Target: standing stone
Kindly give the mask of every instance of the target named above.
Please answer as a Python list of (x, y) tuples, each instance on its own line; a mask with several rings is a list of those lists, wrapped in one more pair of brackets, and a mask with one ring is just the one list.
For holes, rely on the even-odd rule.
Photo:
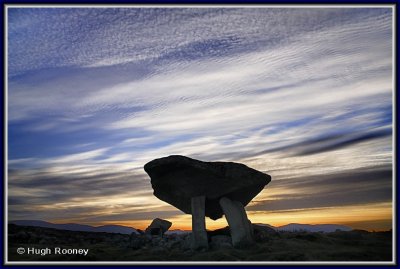
[(232, 243), (234, 247), (243, 247), (254, 244), (253, 232), (251, 224), (247, 217), (244, 207), (240, 202), (236, 201), (232, 201), (226, 197), (220, 198), (220, 204), (227, 220), (231, 231)]
[(192, 220), (192, 244), (191, 248), (194, 249), (208, 248), (208, 239), (206, 230), (205, 225), (205, 196), (199, 196), (191, 198)]

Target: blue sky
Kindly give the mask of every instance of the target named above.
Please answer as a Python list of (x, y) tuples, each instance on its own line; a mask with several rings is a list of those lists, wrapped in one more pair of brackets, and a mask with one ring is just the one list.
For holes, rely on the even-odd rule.
[[(9, 217), (13, 219), (41, 219), (61, 222), (65, 220), (91, 224), (120, 223), (135, 225), (162, 215), (182, 225), (187, 220), (183, 213), (153, 197), (150, 181), (142, 166), (152, 159), (175, 154), (179, 154), (208, 161), (237, 161), (270, 174), (274, 180), (248, 207), (250, 219), (285, 224), (286, 212), (292, 212), (298, 222), (332, 221), (325, 216), (333, 209), (375, 210), (364, 214), (357, 219), (373, 222), (379, 220), (388, 227), (391, 221), (392, 111), (392, 8), (27, 8), (9, 7), (8, 12), (8, 103)], [(319, 219), (310, 219), (311, 212), (322, 212)], [(346, 182), (352, 189), (343, 184), (332, 185), (332, 181)], [(374, 216), (383, 210), (387, 215)], [(368, 180), (376, 175), (380, 180)]]

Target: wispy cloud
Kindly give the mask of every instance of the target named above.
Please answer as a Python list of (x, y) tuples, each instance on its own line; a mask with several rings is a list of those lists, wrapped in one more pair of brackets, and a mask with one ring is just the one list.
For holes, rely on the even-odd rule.
[(299, 209), (331, 207), (336, 207), (361, 204), (388, 203), (392, 202), (392, 170), (390, 166), (376, 167), (368, 169), (354, 169), (341, 172), (323, 175), (291, 178), (291, 179), (280, 180), (268, 186), (268, 194), (265, 199), (261, 198), (255, 199), (253, 203), (246, 208), (250, 211), (269, 211)]
[[(341, 9), (277, 9), (261, 8), (257, 9), (225, 8), (221, 9), (191, 8), (162, 9), (134, 8), (127, 9), (121, 8), (93, 9), (87, 8), (59, 9), (9, 8), (9, 26), (10, 46), (14, 48), (10, 53), (10, 74), (52, 67), (84, 65), (99, 67), (157, 58), (161, 56), (185, 61), (194, 57), (215, 56), (222, 54), (231, 54), (239, 50), (245, 50), (251, 45), (255, 49), (265, 42), (268, 46), (278, 46), (288, 39), (310, 32), (358, 21), (362, 22), (369, 16), (386, 16), (386, 9)], [(211, 50), (207, 40), (214, 45)]]

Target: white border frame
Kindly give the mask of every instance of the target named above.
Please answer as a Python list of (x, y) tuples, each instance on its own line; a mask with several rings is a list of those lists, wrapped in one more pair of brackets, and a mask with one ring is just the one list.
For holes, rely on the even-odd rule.
[[(250, 5), (240, 4), (212, 5), (208, 4), (204, 5), (190, 4), (181, 5), (167, 4), (153, 5), (139, 4), (121, 5), (105, 4), (101, 5), (75, 4), (68, 5), (62, 4), (49, 5), (45, 4), (4, 4), (4, 29), (5, 33), (3, 41), (4, 43), (4, 80), (5, 78), (4, 87), (5, 116), (4, 128), (5, 132), (4, 139), (5, 144), (4, 151), (4, 161), (5, 165), (4, 178), (4, 222), (4, 249), (3, 253), (4, 257), (4, 265), (304, 265), (336, 265), (340, 266), (347, 265), (397, 265), (397, 244), (396, 239), (397, 235), (396, 210), (397, 201), (396, 190), (397, 187), (396, 182), (397, 177), (396, 166), (396, 91), (396, 47), (396, 23), (397, 18), (396, 9), (396, 4), (376, 4), (364, 5), (360, 4), (340, 5), (324, 4), (306, 5), (294, 5), (264, 4)], [(236, 262), (200, 261), (191, 262), (189, 261), (175, 261), (171, 262), (163, 261), (123, 261), (107, 261), (103, 262), (93, 261), (81, 261), (77, 262), (65, 261), (51, 261), (47, 262), (39, 261), (9, 261), (8, 258), (8, 52), (8, 8), (391, 8), (392, 10), (392, 112), (392, 161), (392, 231), (392, 261), (388, 262), (354, 262), (348, 261), (334, 262), (314, 261), (295, 262), (245, 261)]]

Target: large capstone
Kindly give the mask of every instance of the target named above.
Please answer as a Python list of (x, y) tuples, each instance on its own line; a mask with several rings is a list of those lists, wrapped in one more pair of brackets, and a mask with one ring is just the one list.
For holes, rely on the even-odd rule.
[(270, 176), (249, 167), (243, 164), (231, 162), (205, 162), (178, 155), (173, 155), (167, 157), (156, 159), (148, 163), (144, 167), (145, 171), (149, 174), (154, 191), (154, 195), (160, 199), (174, 206), (187, 214), (192, 214), (192, 197), (205, 197), (205, 215), (214, 220), (221, 218), (224, 213), (220, 205), (219, 201), (223, 196), (233, 201), (238, 201), (245, 207), (271, 180)]

